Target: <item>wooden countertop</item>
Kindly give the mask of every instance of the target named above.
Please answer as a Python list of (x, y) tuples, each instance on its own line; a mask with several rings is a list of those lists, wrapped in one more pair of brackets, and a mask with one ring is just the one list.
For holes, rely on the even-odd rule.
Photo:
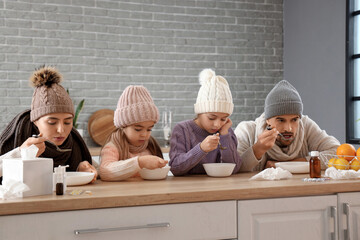
[[(344, 180), (338, 181), (332, 180), (328, 180), (324, 182), (305, 182), (301, 179), (308, 177), (308, 174), (293, 175), (292, 179), (276, 181), (248, 181), (248, 179), (256, 173), (243, 173), (224, 178), (214, 178), (203, 175), (179, 177), (169, 177), (165, 180), (155, 181), (142, 180), (141, 178), (133, 178), (126, 181), (118, 182), (104, 182), (97, 180), (94, 184), (72, 187), (68, 187), (67, 194), (62, 196), (50, 195), (38, 196), (12, 200), (0, 200), (0, 215), (6, 215), (47, 212), (88, 209), (164, 204), (227, 200), (259, 199), (266, 198), (289, 197), (302, 196), (335, 194), (341, 192), (360, 192), (360, 180)], [(69, 192), (75, 189), (92, 191), (92, 195), (84, 194), (76, 196), (69, 195)]]

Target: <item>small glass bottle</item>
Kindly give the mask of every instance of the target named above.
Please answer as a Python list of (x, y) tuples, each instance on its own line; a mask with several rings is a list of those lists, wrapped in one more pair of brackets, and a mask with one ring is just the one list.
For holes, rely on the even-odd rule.
[(64, 180), (63, 175), (61, 169), (62, 168), (55, 168), (55, 173), (56, 185), (55, 190), (56, 188), (56, 195), (63, 195), (64, 193)]
[(321, 163), (319, 157), (319, 152), (317, 151), (311, 151), (310, 156), (311, 156), (309, 164), (310, 168), (310, 178), (321, 178)]

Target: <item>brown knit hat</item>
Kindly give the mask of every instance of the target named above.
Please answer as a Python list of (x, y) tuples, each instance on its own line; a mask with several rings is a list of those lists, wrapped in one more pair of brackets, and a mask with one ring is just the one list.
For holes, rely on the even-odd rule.
[(117, 108), (114, 115), (114, 125), (119, 128), (121, 128), (137, 123), (147, 121), (153, 121), (157, 123), (159, 119), (159, 112), (157, 107), (156, 107), (150, 94), (146, 88), (142, 86), (137, 86), (129, 85), (123, 92), (118, 101)]
[(74, 117), (74, 107), (71, 99), (69, 95), (63, 87), (59, 84), (62, 80), (62, 76), (54, 67), (48, 66), (43, 66), (38, 68), (29, 79), (32, 85), (35, 89), (33, 94), (31, 107), (30, 118), (31, 122), (33, 122), (45, 115), (52, 113), (71, 113)]

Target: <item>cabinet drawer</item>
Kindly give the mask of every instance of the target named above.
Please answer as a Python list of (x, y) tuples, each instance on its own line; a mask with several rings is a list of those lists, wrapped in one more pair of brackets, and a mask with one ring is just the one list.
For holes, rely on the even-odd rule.
[[(116, 208), (59, 212), (32, 214), (5, 216), (0, 217), (0, 239), (4, 240), (31, 239), (37, 240), (60, 239), (84, 239), (88, 240), (101, 239), (125, 239), (129, 240), (134, 239), (221, 239), (236, 238), (237, 232), (236, 217), (236, 201), (220, 201), (218, 202), (194, 203), (161, 205), (134, 207)], [(80, 234), (74, 234), (76, 230)]]

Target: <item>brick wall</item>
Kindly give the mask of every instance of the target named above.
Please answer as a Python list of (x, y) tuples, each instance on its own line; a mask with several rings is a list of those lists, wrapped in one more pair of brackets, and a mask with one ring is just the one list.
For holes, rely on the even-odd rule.
[[(94, 111), (104, 108), (115, 109), (117, 101), (124, 88), (130, 84), (142, 84), (149, 89), (161, 113), (166, 107), (173, 111), (173, 121), (177, 122), (194, 117), (193, 108), (199, 87), (197, 75), (204, 68), (211, 68), (228, 80), (233, 95), (235, 107), (234, 113), (231, 117), (235, 127), (240, 121), (254, 119), (262, 112), (265, 96), (277, 81), (282, 80), (283, 70), (283, 0), (233, 0), (225, 1), (203, 0), (134, 0), (130, 1), (88, 0), (10, 0), (0, 2), (0, 131), (20, 111), (29, 108), (33, 90), (29, 86), (28, 79), (35, 67), (44, 64), (55, 65), (64, 76), (63, 86), (68, 89), (76, 105), (81, 99), (85, 99), (85, 107), (79, 118), (80, 125), (86, 126), (87, 120)], [(152, 134), (160, 140), (162, 136), (159, 123)], [(86, 142), (91, 146), (95, 145), (85, 131)]]

